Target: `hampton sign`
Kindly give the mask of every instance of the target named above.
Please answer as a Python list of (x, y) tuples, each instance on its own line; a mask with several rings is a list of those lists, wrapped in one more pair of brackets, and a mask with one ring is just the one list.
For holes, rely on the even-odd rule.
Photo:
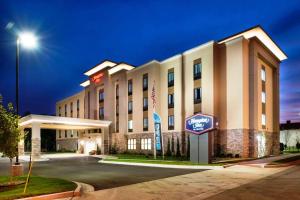
[(199, 114), (197, 114), (190, 117), (186, 118), (185, 125), (185, 130), (189, 132), (191, 132), (195, 134), (200, 135), (216, 128), (215, 127), (214, 117), (209, 115)]

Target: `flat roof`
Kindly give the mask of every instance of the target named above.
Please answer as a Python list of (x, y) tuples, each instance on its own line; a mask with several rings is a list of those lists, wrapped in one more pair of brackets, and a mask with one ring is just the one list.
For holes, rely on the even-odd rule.
[(103, 127), (108, 127), (111, 123), (111, 121), (101, 120), (84, 119), (80, 118), (62, 117), (58, 116), (38, 115), (31, 114), (20, 119), (19, 122), (19, 126), (22, 128), (30, 128), (34, 122), (40, 124), (41, 128), (51, 129), (80, 130), (91, 129), (95, 129)]
[(226, 43), (227, 42), (235, 39), (239, 37), (243, 37), (247, 39), (255, 37), (259, 39), (280, 61), (287, 59), (287, 56), (280, 48), (271, 38), (261, 26), (258, 25), (243, 31), (230, 36), (218, 41), (218, 44)]

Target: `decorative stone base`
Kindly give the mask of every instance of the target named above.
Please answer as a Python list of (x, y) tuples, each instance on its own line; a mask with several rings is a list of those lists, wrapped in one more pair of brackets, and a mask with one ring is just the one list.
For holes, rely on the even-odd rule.
[(34, 159), (38, 159), (40, 158), (41, 148), (41, 140), (38, 138), (32, 138), (32, 157), (34, 161)]
[(19, 164), (20, 165), (12, 165), (11, 168), (11, 172), (12, 176), (19, 176), (23, 175), (23, 165)]
[(69, 138), (67, 139), (62, 139), (56, 140), (56, 147), (57, 151), (61, 150), (76, 151), (77, 151), (78, 147), (78, 139), (76, 138)]

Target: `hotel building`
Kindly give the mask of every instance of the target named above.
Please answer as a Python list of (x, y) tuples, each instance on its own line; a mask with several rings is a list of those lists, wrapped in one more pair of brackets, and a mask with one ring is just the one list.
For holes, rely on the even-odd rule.
[[(153, 116), (154, 109), (160, 116), (162, 121), (161, 126), (165, 152), (169, 141), (174, 141), (175, 151), (178, 141), (182, 156), (187, 152), (189, 133), (185, 131), (185, 119), (197, 113), (209, 114), (215, 116), (218, 122), (218, 128), (210, 133), (210, 139), (213, 156), (219, 156), (223, 154), (237, 154), (242, 157), (257, 157), (279, 153), (279, 75), (280, 63), (287, 58), (283, 52), (260, 26), (257, 26), (218, 41), (211, 41), (161, 61), (154, 60), (136, 67), (126, 63), (106, 60), (87, 70), (84, 74), (87, 80), (80, 85), (84, 88), (79, 93), (57, 102), (56, 107), (57, 116), (111, 121), (108, 130), (94, 129), (81, 131), (77, 130), (57, 130), (57, 149), (75, 150), (81, 153), (87, 153), (97, 149), (106, 155), (110, 151), (144, 153), (149, 154), (153, 153), (153, 137), (154, 127)], [(153, 94), (155, 98), (155, 109), (153, 105)]]

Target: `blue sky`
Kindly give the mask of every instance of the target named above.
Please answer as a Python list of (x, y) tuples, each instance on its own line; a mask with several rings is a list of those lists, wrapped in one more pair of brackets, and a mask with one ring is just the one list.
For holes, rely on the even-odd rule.
[(217, 40), (255, 25), (260, 24), (289, 56), (288, 60), (282, 63), (280, 72), (281, 82), (280, 88), (281, 94), (281, 121), (287, 120), (300, 121), (300, 4), (299, 0), (279, 1), (141, 1), (92, 1), (54, 0), (48, 1), (36, 0), (2, 0), (0, 4), (0, 92), (4, 97), (6, 101), (14, 101), (15, 87), (15, 35), (5, 29), (6, 24), (13, 21), (15, 30), (32, 30), (39, 36), (40, 46), (37, 51), (21, 50), (20, 71), (20, 93), (21, 113), (28, 111), (41, 114), (55, 114), (55, 102), (80, 90), (79, 83), (85, 80), (83, 72), (104, 59), (110, 59), (118, 62), (124, 61), (137, 66), (153, 59), (161, 60), (193, 47), (211, 40)]

